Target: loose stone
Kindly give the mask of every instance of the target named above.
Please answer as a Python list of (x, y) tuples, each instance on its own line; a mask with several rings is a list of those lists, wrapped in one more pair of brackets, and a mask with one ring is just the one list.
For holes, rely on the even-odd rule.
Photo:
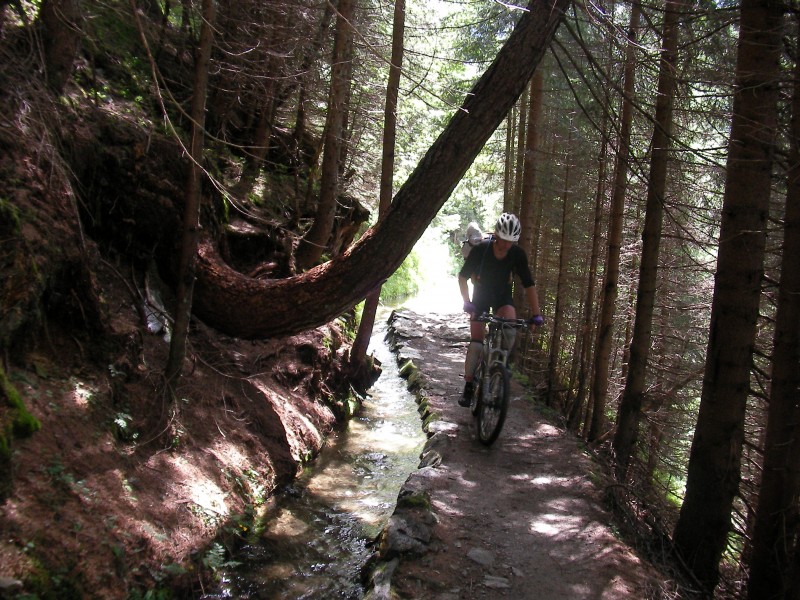
[(489, 552), (485, 550), (478, 548), (474, 548), (469, 551), (467, 555), (470, 559), (479, 564), (483, 566), (489, 566), (493, 564), (494, 560), (494, 556)]

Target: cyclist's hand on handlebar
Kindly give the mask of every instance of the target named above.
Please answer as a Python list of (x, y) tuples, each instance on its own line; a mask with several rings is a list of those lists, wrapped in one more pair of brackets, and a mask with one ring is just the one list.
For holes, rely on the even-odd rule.
[(543, 325), (544, 320), (542, 316), (540, 315), (535, 315), (528, 320), (528, 321), (531, 326), (535, 327), (539, 327)]
[(472, 315), (475, 315), (477, 310), (475, 304), (471, 302), (465, 301), (463, 307), (463, 311)]

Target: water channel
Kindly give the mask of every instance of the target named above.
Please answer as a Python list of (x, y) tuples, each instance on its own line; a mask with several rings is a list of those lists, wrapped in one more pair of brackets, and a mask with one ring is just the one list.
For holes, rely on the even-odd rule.
[(221, 592), (212, 598), (281, 599), (332, 599), (355, 600), (363, 597), (364, 591), (360, 582), (360, 572), (371, 551), (369, 544), (385, 525), (393, 510), (401, 486), (418, 464), (420, 452), (425, 439), (415, 401), (399, 374), (395, 358), (384, 341), (387, 314), (379, 314), (369, 350), (381, 362), (383, 371), (358, 415), (353, 418), (346, 429), (331, 435), (321, 455), (293, 485), (290, 493), (284, 493), (272, 500), (265, 519), (266, 529), (257, 544), (248, 545), (233, 559), (241, 565), (225, 575)]

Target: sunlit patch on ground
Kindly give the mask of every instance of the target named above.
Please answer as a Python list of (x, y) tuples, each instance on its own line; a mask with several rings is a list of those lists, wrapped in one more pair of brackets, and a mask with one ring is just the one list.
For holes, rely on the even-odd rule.
[(201, 514), (203, 518), (209, 521), (214, 521), (226, 517), (229, 511), (225, 501), (226, 493), (200, 469), (180, 457), (167, 459), (168, 464), (175, 472), (171, 477), (176, 480), (182, 482), (183, 494), (183, 501), (188, 501), (196, 507), (195, 514)]
[(74, 380), (70, 397), (76, 406), (82, 408), (87, 408), (96, 393), (96, 390), (94, 390), (84, 382)]
[(531, 523), (530, 530), (535, 533), (539, 533), (544, 535), (553, 536), (559, 533), (560, 530), (561, 529), (554, 524), (540, 520), (538, 520)]
[[(530, 528), (531, 532), (543, 534), (554, 537), (560, 534), (563, 535), (568, 533), (573, 534), (578, 531), (582, 530), (585, 526), (586, 520), (580, 513), (576, 514), (563, 512), (552, 512), (541, 515), (536, 519), (531, 522)], [(550, 508), (561, 510), (558, 506)]]

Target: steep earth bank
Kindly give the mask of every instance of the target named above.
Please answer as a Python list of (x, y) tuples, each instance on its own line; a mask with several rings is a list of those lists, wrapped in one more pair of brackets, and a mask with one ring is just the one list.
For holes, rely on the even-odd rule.
[[(0, 98), (0, 407), (0, 594), (45, 598), (136, 598), (199, 597), (227, 558), (227, 549), (257, 529), (257, 508), (323, 448), (325, 435), (351, 412), (350, 386), (342, 371), (347, 345), (344, 319), (288, 338), (247, 341), (224, 335), (194, 320), (188, 343), (185, 376), (174, 398), (164, 393), (162, 377), (168, 350), (163, 327), (171, 286), (159, 284), (159, 275), (169, 276), (176, 252), (187, 161), (177, 143), (154, 128), (140, 106), (120, 100), (100, 102), (83, 93), (61, 103), (15, 67)], [(259, 266), (258, 276), (285, 276), (287, 232), (263, 217), (258, 228), (239, 226), (221, 218), (221, 202), (204, 202), (203, 227), (224, 237), (226, 257), (245, 273)], [(41, 426), (20, 431), (15, 413), (22, 402)]]
[(334, 394), (347, 346), (339, 322), (285, 339), (246, 341), (224, 336), (196, 322), (193, 327), (188, 354), (191, 361), (174, 402), (162, 393), (162, 373), (168, 349), (162, 333), (150, 333), (130, 270), (99, 261), (96, 276), (106, 318), (105, 333), (67, 327), (51, 317), (41, 337), (30, 341), (23, 352), (5, 357), (8, 382), (42, 425), (30, 438), (13, 441), (13, 491), (0, 508), (0, 589), (0, 596), (34, 594), (40, 598), (136, 598), (199, 597), (225, 561), (229, 549), (258, 528), (257, 508), (268, 496), (293, 479), (303, 464), (323, 449), (325, 435), (351, 410), (350, 401)]

